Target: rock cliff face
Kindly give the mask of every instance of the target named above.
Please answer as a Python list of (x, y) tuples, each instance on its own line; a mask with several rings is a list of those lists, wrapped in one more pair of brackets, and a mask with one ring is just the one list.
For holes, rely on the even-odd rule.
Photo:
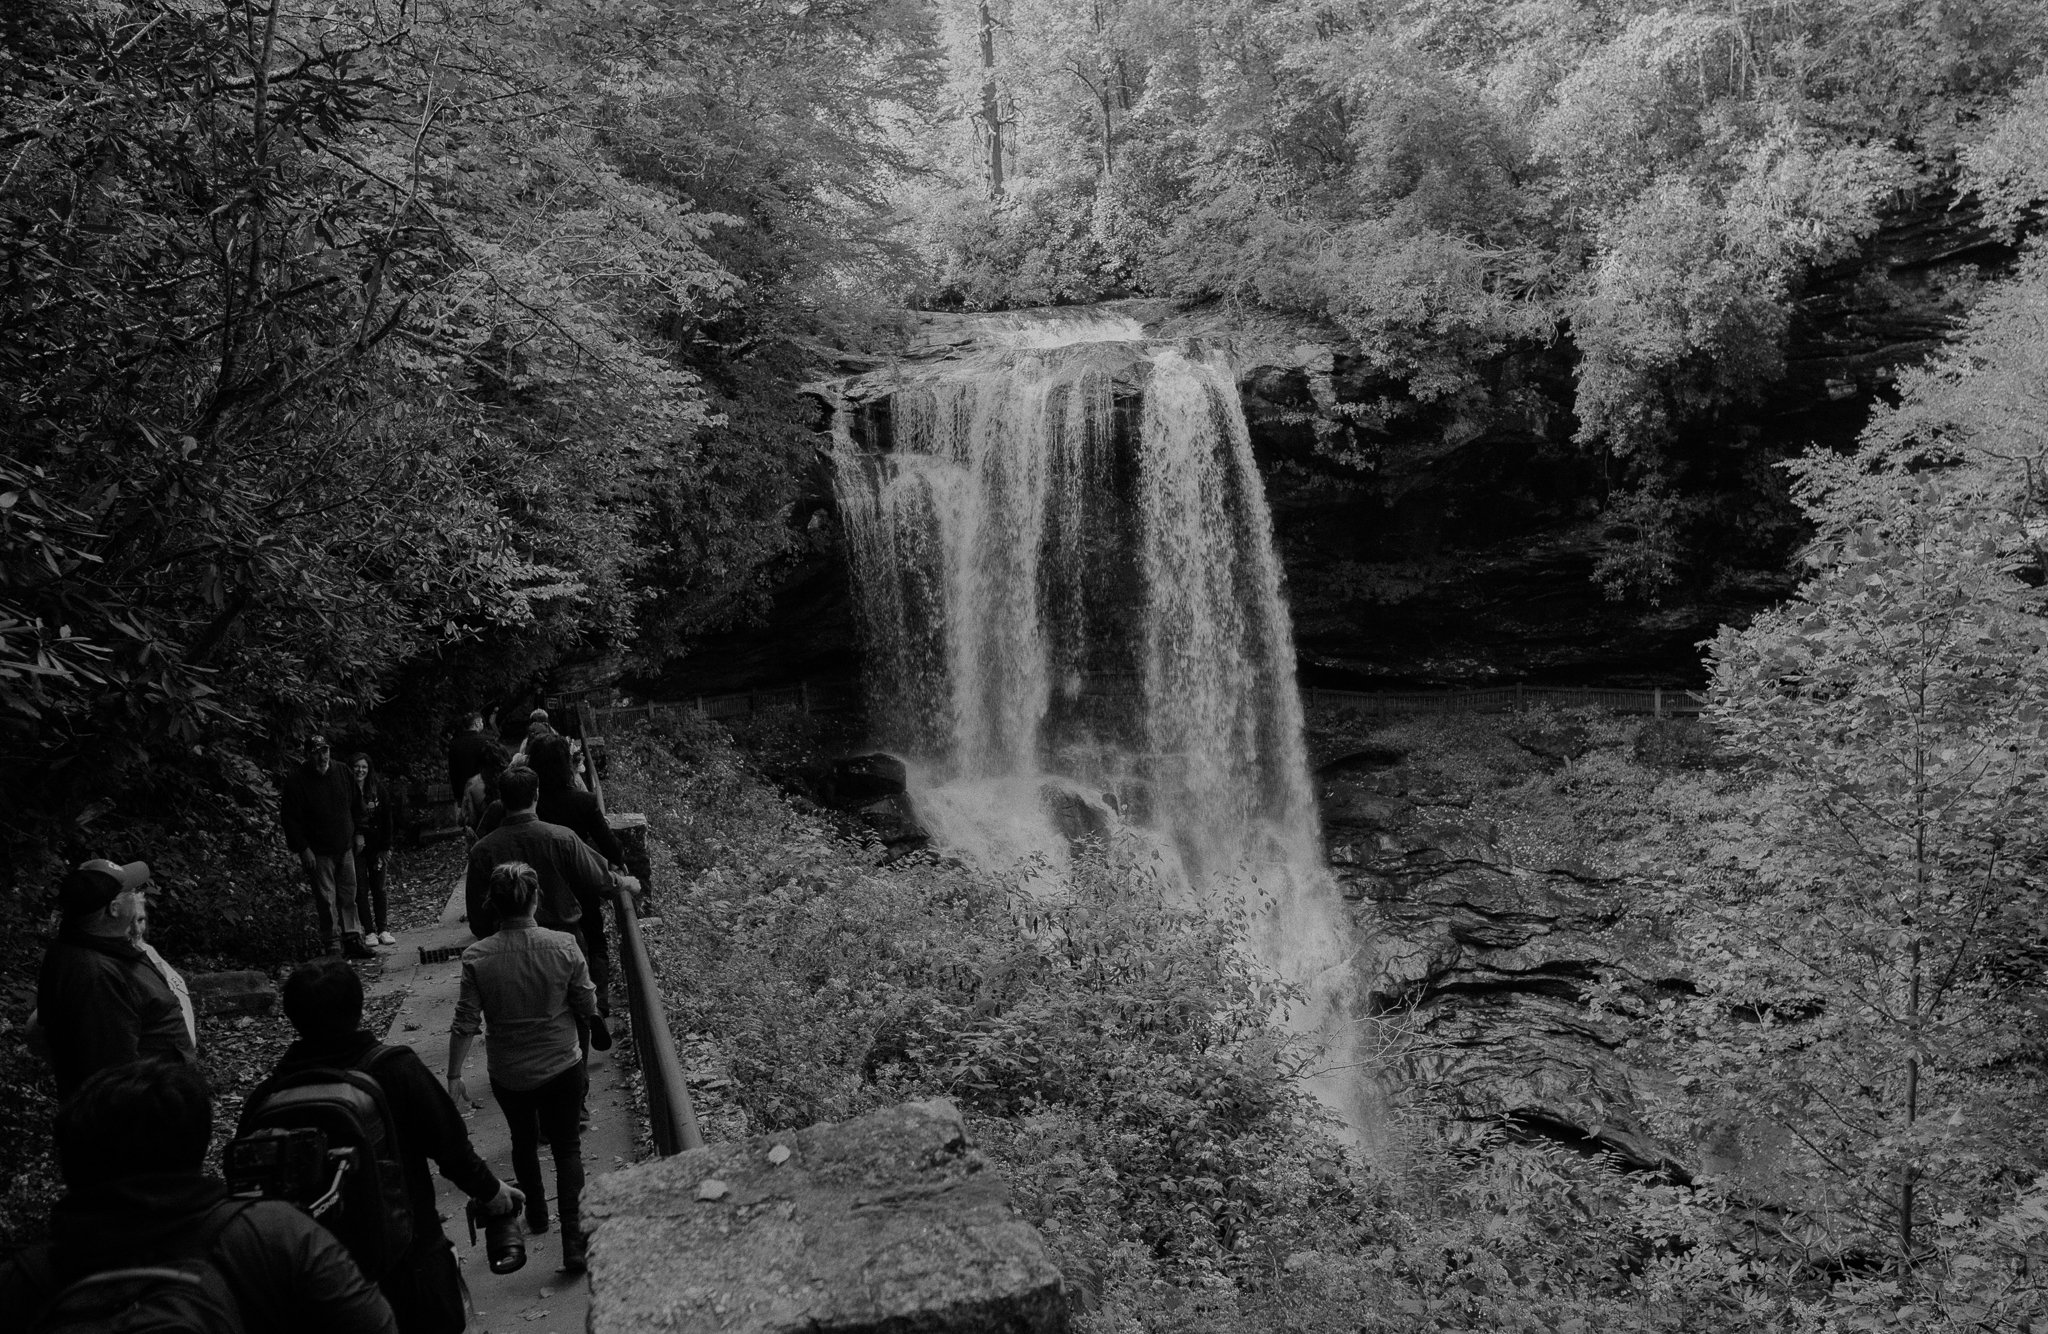
[(1682, 1086), (1652, 1021), (1663, 1003), (1697, 993), (1682, 949), (1686, 906), (1701, 889), (1688, 870), (1696, 851), (1666, 803), (1666, 785), (1716, 787), (1711, 750), (1696, 721), (1633, 719), (1547, 711), (1375, 720), (1323, 705), (1310, 712), (1317, 790), (1330, 862), (1366, 946), (1357, 963), (1366, 1004), (1395, 1029), (1388, 1048), (1404, 1053), (1388, 1076), (1397, 1096), (1425, 1090), (1449, 1127), (1475, 1134), (1502, 1128), (1683, 1182), (1710, 1173), (1748, 1205), (1772, 1211), (1804, 1203), (1796, 1147), (1778, 1127), (1727, 1121)]
[(1621, 1055), (1628, 1029), (1585, 1004), (1594, 986), (1620, 983), (1643, 999), (1690, 988), (1657, 923), (1638, 908), (1643, 881), (1624, 876), (1601, 876), (1567, 858), (1525, 865), (1501, 849), (1497, 824), (1473, 814), (1473, 794), (1418, 772), (1399, 749), (1369, 748), (1326, 763), (1316, 777), (1332, 865), (1371, 945), (1360, 966), (1369, 1002), (1380, 1013), (1407, 1016), (1411, 1036), (1397, 1081), (1439, 1090), (1453, 1119), (1475, 1128), (1502, 1123), (1591, 1152), (1606, 1152), (1631, 1168), (1690, 1176), (1697, 1155), (1660, 1140), (1646, 1125), (1645, 1104), (1667, 1080), (1662, 1072)]
[[(1146, 336), (1223, 350), (1236, 366), (1280, 544), (1304, 680), (1330, 686), (1470, 685), (1498, 681), (1671, 686), (1697, 684), (1700, 640), (1789, 592), (1785, 560), (1800, 534), (1773, 463), (1815, 441), (1848, 444), (1903, 368), (1931, 353), (1967, 308), (1984, 275), (2009, 265), (2014, 253), (1952, 196), (1933, 194), (1901, 205), (1855, 259), (1809, 275), (1795, 302), (1782, 377), (1752, 409), (1696, 429), (1686, 442), (1685, 498), (1701, 513), (1694, 546), (1712, 553), (1657, 605), (1610, 601), (1591, 577), (1612, 526), (1602, 512), (1623, 468), (1574, 443), (1570, 341), (1512, 350), (1481, 370), (1474, 389), (1430, 403), (1417, 402), (1332, 329), (1312, 321), (1138, 299), (1107, 304)], [(812, 519), (804, 556), (791, 562), (762, 624), (705, 641), (661, 681), (638, 683), (656, 695), (703, 693), (850, 672), (858, 661), (844, 560), (833, 518)], [(911, 314), (899, 358), (843, 365), (838, 387), (867, 406), (858, 429), (886, 445), (889, 365), (959, 356), (997, 325), (1034, 317)], [(807, 514), (831, 512), (824, 470)], [(819, 448), (829, 453), (829, 412), (819, 412)]]

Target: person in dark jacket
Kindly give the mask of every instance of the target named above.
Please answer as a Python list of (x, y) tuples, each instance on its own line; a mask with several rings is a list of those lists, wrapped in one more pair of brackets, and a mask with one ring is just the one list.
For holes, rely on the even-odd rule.
[[(526, 1204), (521, 1192), (501, 1182), (477, 1154), (451, 1095), (409, 1046), (391, 1046), (365, 1070), (384, 1091), (402, 1155), (404, 1178), (414, 1221), (414, 1243), (379, 1284), (395, 1313), (400, 1334), (454, 1334), (465, 1326), (460, 1269), (451, 1244), (440, 1225), (429, 1161), (486, 1214), (508, 1214)], [(272, 1077), (318, 1068), (352, 1068), (381, 1043), (377, 1036), (361, 1028), (364, 994), (360, 978), (346, 962), (326, 958), (296, 968), (282, 988), (282, 1008), (299, 1036), (281, 1057)]]
[(373, 958), (377, 955), (363, 943), (358, 917), (355, 854), (362, 846), (363, 805), (351, 771), (332, 762), (330, 747), (323, 736), (308, 737), (305, 762), (287, 775), (281, 790), (280, 817), (287, 846), (305, 868), (324, 950), (335, 951), (337, 923), (341, 932), (339, 953), (352, 958)]
[(50, 1244), (29, 1249), (0, 1269), (0, 1314), (24, 1322), (72, 1282), (102, 1270), (154, 1265), (177, 1267), (193, 1258), (194, 1240), (217, 1228), (205, 1257), (222, 1273), (246, 1331), (287, 1331), (291, 1334), (398, 1334), (390, 1307), (333, 1234), (294, 1205), (281, 1201), (231, 1199), (222, 1183), (201, 1171), (212, 1131), (212, 1102), (203, 1076), (191, 1065), (149, 1059), (103, 1070), (86, 1080), (56, 1115), (54, 1146), (67, 1192), (52, 1211)]
[[(514, 860), (533, 866), (539, 878), (540, 896), (535, 920), (541, 927), (573, 935), (589, 960), (599, 953), (588, 944), (584, 931), (584, 902), (611, 893), (638, 890), (638, 879), (613, 872), (572, 830), (540, 820), (536, 813), (539, 779), (530, 768), (508, 768), (499, 784), (505, 811), (502, 824), (472, 845), (465, 884), (465, 899), (471, 931), (481, 940), (496, 931), (498, 923), (488, 892), (492, 870)], [(588, 1026), (588, 1039), (601, 1051), (610, 1047), (610, 1035), (601, 1011)], [(592, 931), (603, 929), (602, 917), (593, 920)], [(605, 982), (597, 982), (599, 996), (603, 995)]]
[(372, 768), (368, 755), (359, 753), (351, 757), (350, 765), (361, 801), (363, 821), (358, 830), (360, 837), (357, 871), (357, 913), (366, 944), (379, 943), (389, 946), (397, 943), (388, 928), (387, 887), (388, 858), (395, 836), (397, 821), (397, 802)]
[(530, 712), (526, 732), (515, 754), (530, 755), (532, 746), (542, 738), (556, 734), (551, 724), (549, 712), (543, 707), (537, 707)]
[(122, 865), (95, 858), (68, 874), (59, 890), (60, 929), (44, 958), (38, 981), (36, 1019), (52, 1065), (60, 1100), (70, 1097), (95, 1071), (152, 1056), (186, 1063), (196, 1059), (195, 1042), (176, 991), (139, 944), (147, 917), (148, 864), (139, 861)]
[[(541, 822), (568, 828), (615, 872), (625, 870), (625, 853), (607, 819), (596, 794), (575, 787), (574, 758), (568, 739), (555, 733), (534, 742), (528, 757), (540, 784), (535, 814)], [(578, 891), (585, 948), (602, 1015), (610, 1015), (609, 990), (611, 974), (602, 894), (585, 895)]]
[(485, 719), (481, 713), (473, 713), (467, 716), (465, 730), (456, 734), (449, 743), (448, 768), (449, 785), (452, 799), (460, 801), (471, 779), (493, 764), (501, 769), (506, 759), (501, 744), (485, 730)]

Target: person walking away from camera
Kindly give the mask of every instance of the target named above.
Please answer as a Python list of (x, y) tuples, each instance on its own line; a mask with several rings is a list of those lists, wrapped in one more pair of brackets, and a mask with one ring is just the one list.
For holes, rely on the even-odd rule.
[[(497, 929), (497, 917), (487, 892), (493, 870), (500, 865), (520, 861), (536, 870), (540, 886), (536, 920), (541, 927), (570, 934), (588, 961), (598, 955), (586, 942), (582, 903), (609, 893), (637, 891), (640, 882), (630, 876), (615, 874), (572, 830), (540, 820), (536, 811), (540, 779), (530, 768), (509, 768), (499, 784), (505, 811), (502, 824), (472, 845), (465, 882), (465, 899), (471, 931), (481, 939)], [(587, 1038), (599, 1051), (608, 1049), (612, 1040), (602, 1015), (593, 1013)], [(598, 984), (601, 988), (609, 983), (608, 973)], [(591, 929), (601, 928), (602, 920), (597, 918)]]
[[(213, 1125), (212, 1101), (203, 1076), (190, 1064), (154, 1059), (105, 1068), (86, 1079), (55, 1117), (54, 1146), (66, 1192), (51, 1212), (51, 1243), (26, 1250), (0, 1269), (0, 1310), (8, 1321), (58, 1323), (59, 1310), (71, 1314), (71, 1327), (113, 1329), (168, 1303), (215, 1313), (214, 1327), (295, 1334), (399, 1334), (390, 1307), (333, 1234), (301, 1210), (285, 1202), (231, 1198), (222, 1182), (202, 1172)], [(185, 1271), (189, 1280), (133, 1273), (153, 1268)]]
[(475, 818), (471, 826), (472, 842), (496, 830), (503, 822), (506, 810), (502, 795), (502, 785), (505, 774), (518, 770), (530, 770), (529, 757), (523, 753), (514, 754), (502, 769), (494, 771), (495, 781), (492, 786), (490, 797)]
[(389, 946), (397, 943), (388, 928), (387, 883), (388, 860), (394, 841), (397, 815), (396, 803), (379, 776), (373, 771), (368, 754), (357, 753), (350, 761), (361, 803), (364, 822), (359, 826), (360, 850), (357, 871), (358, 892), (357, 913), (366, 944), (374, 942)]
[(526, 731), (516, 751), (514, 756), (530, 756), (533, 746), (542, 739), (556, 734), (551, 724), (548, 710), (543, 707), (534, 709), (530, 712)]
[(379, 1283), (395, 1315), (400, 1334), (454, 1334), (465, 1327), (465, 1297), (458, 1259), (438, 1220), (430, 1161), (487, 1216), (509, 1214), (526, 1203), (518, 1191), (501, 1182), (475, 1151), (459, 1110), (448, 1092), (409, 1046), (386, 1046), (362, 1025), (364, 994), (361, 979), (347, 962), (324, 958), (297, 967), (282, 987), (282, 1007), (299, 1038), (284, 1053), (272, 1074), (272, 1079), (315, 1069), (359, 1069), (374, 1079), (384, 1092), (402, 1157), (404, 1180), (414, 1222), (414, 1242)]
[(466, 716), (464, 729), (453, 736), (448, 748), (448, 774), (451, 799), (459, 802), (471, 780), (493, 762), (502, 769), (505, 757), (502, 746), (486, 729), (484, 715), (480, 712), (473, 712)]
[(486, 760), (484, 768), (470, 778), (461, 796), (460, 817), (471, 843), (496, 827), (497, 820), (502, 817), (499, 786), (509, 764), (494, 755)]
[(287, 775), (281, 791), (280, 818), (288, 849), (299, 859), (307, 877), (324, 951), (336, 952), (337, 926), (340, 933), (339, 953), (348, 958), (374, 958), (376, 953), (363, 943), (358, 919), (355, 853), (361, 848), (362, 805), (352, 772), (332, 762), (330, 746), (323, 736), (313, 735), (305, 743), (305, 760)]
[(31, 1031), (51, 1062), (60, 1100), (70, 1097), (94, 1072), (149, 1056), (190, 1063), (196, 1059), (196, 1028), (167, 964), (158, 967), (142, 943), (147, 921), (151, 868), (141, 860), (123, 865), (96, 858), (83, 863), (67, 875), (59, 890), (60, 929), (42, 961)]
[(495, 930), (463, 952), (461, 988), (452, 1028), (447, 1073), (449, 1091), (459, 1104), (480, 1106), (469, 1094), (462, 1072), (476, 1035), (487, 1032), (486, 1057), (491, 1089), (510, 1131), (514, 1174), (526, 1202), (528, 1225), (537, 1233), (549, 1225), (537, 1146), (545, 1140), (553, 1158), (564, 1270), (575, 1274), (585, 1268), (586, 1244), (580, 1227), (580, 1195), (584, 1178), (580, 1154), (581, 1116), (587, 1075), (577, 1019), (596, 1019), (596, 995), (582, 950), (573, 935), (540, 927), (534, 915), (543, 893), (538, 869), (517, 860), (494, 865), (486, 882)]
[[(575, 785), (574, 758), (568, 739), (557, 734), (536, 740), (529, 758), (539, 783), (535, 814), (540, 822), (568, 828), (616, 874), (625, 871), (625, 851), (610, 827), (596, 795)], [(598, 995), (600, 1014), (609, 1019), (611, 970), (604, 910), (605, 895), (577, 889), (582, 940)]]

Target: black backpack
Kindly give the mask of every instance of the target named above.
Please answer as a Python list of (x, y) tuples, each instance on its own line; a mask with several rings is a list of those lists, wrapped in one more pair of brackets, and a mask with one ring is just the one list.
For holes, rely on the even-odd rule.
[(380, 1060), (403, 1049), (379, 1043), (349, 1068), (313, 1068), (270, 1077), (248, 1095), (234, 1141), (224, 1151), (224, 1167), (231, 1191), (290, 1201), (314, 1216), (342, 1242), (370, 1282), (379, 1283), (411, 1245), (415, 1229), (398, 1134), (384, 1091), (370, 1072)]
[[(91, 1272), (64, 1286), (38, 1308), (26, 1327), (27, 1334), (245, 1334), (237, 1302), (229, 1283), (210, 1255), (224, 1228), (238, 1216), (249, 1201), (225, 1201), (195, 1234), (184, 1254), (155, 1265), (130, 1265)], [(58, 1285), (49, 1247), (25, 1254), (23, 1263), (33, 1284), (42, 1290)]]

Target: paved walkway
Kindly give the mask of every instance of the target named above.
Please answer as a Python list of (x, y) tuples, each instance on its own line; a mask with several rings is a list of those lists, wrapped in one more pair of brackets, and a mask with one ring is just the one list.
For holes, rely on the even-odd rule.
[[(437, 1204), (462, 1265), (474, 1306), (468, 1334), (584, 1334), (589, 1304), (588, 1279), (561, 1273), (559, 1228), (527, 1240), (527, 1263), (519, 1272), (501, 1276), (489, 1272), (481, 1242), (469, 1245), (462, 1193), (437, 1176)], [(469, 944), (461, 885), (458, 880), (437, 924), (428, 930), (409, 933), (402, 947), (387, 954), (382, 976), (370, 989), (370, 996), (403, 996), (385, 1040), (412, 1046), (436, 1075), (445, 1074), (449, 1032), (460, 987), (460, 958), (420, 965), (420, 951)], [(615, 1019), (612, 1030), (621, 1040), (610, 1053), (591, 1053), (589, 1104), (593, 1122), (582, 1138), (587, 1178), (633, 1162), (635, 1130), (633, 1097), (628, 1076), (613, 1059), (624, 1051), (624, 1026)], [(485, 1104), (481, 1110), (462, 1109), (476, 1149), (504, 1181), (512, 1179), (509, 1136), (491, 1095), (481, 1044), (473, 1049), (465, 1076), (468, 1089)], [(552, 1164), (543, 1145), (541, 1163), (552, 1190)]]

